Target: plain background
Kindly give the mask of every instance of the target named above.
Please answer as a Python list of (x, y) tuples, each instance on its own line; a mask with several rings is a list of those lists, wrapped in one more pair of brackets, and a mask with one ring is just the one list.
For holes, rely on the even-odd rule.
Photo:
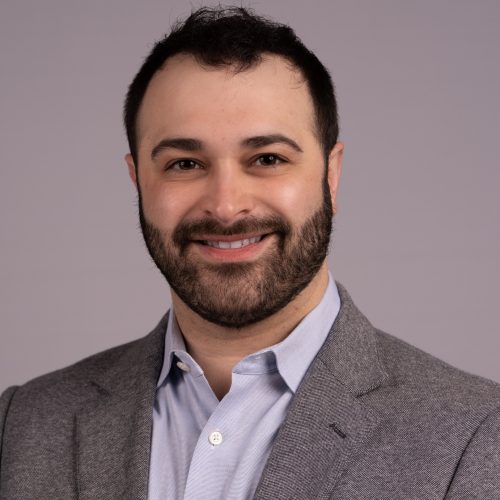
[[(500, 2), (483, 0), (272, 1), (255, 0), (242, 3), (291, 26), (330, 70), (336, 84), (346, 153), (331, 263), (336, 278), (345, 284), (359, 307), (375, 325), (463, 369), (500, 381), (498, 319), (500, 182), (499, 177)], [(127, 150), (121, 119), (122, 102), (127, 86), (149, 50), (179, 16), (202, 4), (179, 1), (3, 0), (0, 6), (0, 172), (0, 339), (0, 389), (72, 363), (92, 353), (143, 336), (154, 326), (169, 305), (168, 288), (147, 255), (138, 227), (135, 191), (128, 178), (123, 157)]]

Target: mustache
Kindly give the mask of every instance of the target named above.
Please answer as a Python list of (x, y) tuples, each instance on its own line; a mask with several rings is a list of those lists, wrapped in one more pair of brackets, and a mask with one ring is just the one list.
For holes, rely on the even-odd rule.
[(230, 226), (224, 225), (217, 220), (212, 218), (208, 218), (190, 221), (184, 221), (178, 224), (173, 234), (173, 240), (174, 244), (181, 248), (185, 248), (190, 242), (197, 239), (201, 239), (200, 236), (206, 236), (210, 235), (217, 236), (229, 236), (248, 233), (258, 233), (263, 234), (276, 233), (283, 238), (290, 234), (292, 229), (289, 223), (281, 217), (275, 215), (261, 218), (257, 218), (253, 216), (238, 220)]

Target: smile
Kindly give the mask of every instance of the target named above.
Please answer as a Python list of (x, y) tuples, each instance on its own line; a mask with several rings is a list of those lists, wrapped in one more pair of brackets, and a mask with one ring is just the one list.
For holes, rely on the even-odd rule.
[(229, 236), (217, 235), (200, 235), (200, 239), (193, 240), (195, 250), (200, 253), (203, 258), (209, 261), (221, 263), (249, 261), (257, 259), (271, 245), (274, 240), (271, 236), (275, 233), (261, 234), (257, 234), (242, 234)]
[(258, 242), (262, 240), (263, 236), (257, 236), (255, 237), (231, 241), (204, 240), (200, 242), (205, 245), (215, 248), (224, 249), (239, 249)]

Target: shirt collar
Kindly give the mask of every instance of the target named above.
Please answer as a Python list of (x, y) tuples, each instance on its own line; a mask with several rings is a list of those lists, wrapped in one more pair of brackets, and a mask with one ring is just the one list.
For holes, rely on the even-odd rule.
[(279, 372), (290, 389), (295, 393), (307, 370), (326, 339), (337, 316), (340, 309), (340, 299), (335, 282), (330, 272), (328, 284), (320, 303), (309, 313), (303, 319), (291, 333), (281, 342), (268, 348), (274, 352)]
[(165, 337), (164, 360), (161, 372), (157, 384), (157, 388), (161, 386), (167, 377), (170, 371), (174, 356), (176, 352), (186, 352), (186, 348), (185, 343), (173, 311), (172, 307), (169, 313)]
[[(320, 302), (312, 311), (308, 313), (291, 333), (284, 340), (279, 343), (247, 356), (236, 365), (233, 371), (241, 373), (267, 373), (277, 369), (292, 393), (296, 391), (309, 366), (324, 342), (340, 309), (340, 299), (335, 282), (330, 272), (328, 272), (328, 285)], [(165, 338), (164, 363), (158, 380), (157, 387), (163, 384), (170, 371), (174, 356), (189, 364), (194, 371), (193, 375), (202, 375), (203, 373), (197, 364), (187, 352), (185, 344), (172, 308), (168, 320)]]

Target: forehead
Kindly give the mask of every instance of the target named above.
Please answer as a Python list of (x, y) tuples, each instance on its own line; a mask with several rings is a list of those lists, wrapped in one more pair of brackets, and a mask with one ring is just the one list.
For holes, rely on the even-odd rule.
[(305, 135), (314, 135), (315, 123), (313, 103), (307, 85), (300, 71), (284, 58), (272, 55), (263, 55), (261, 62), (243, 71), (237, 71), (232, 66), (217, 68), (202, 65), (191, 55), (181, 54), (168, 59), (164, 67), (154, 75), (145, 94), (138, 116), (138, 143), (153, 141), (166, 134), (183, 135), (194, 137), (211, 135), (228, 139), (237, 136), (241, 137), (271, 131), (289, 133), (299, 138)]

